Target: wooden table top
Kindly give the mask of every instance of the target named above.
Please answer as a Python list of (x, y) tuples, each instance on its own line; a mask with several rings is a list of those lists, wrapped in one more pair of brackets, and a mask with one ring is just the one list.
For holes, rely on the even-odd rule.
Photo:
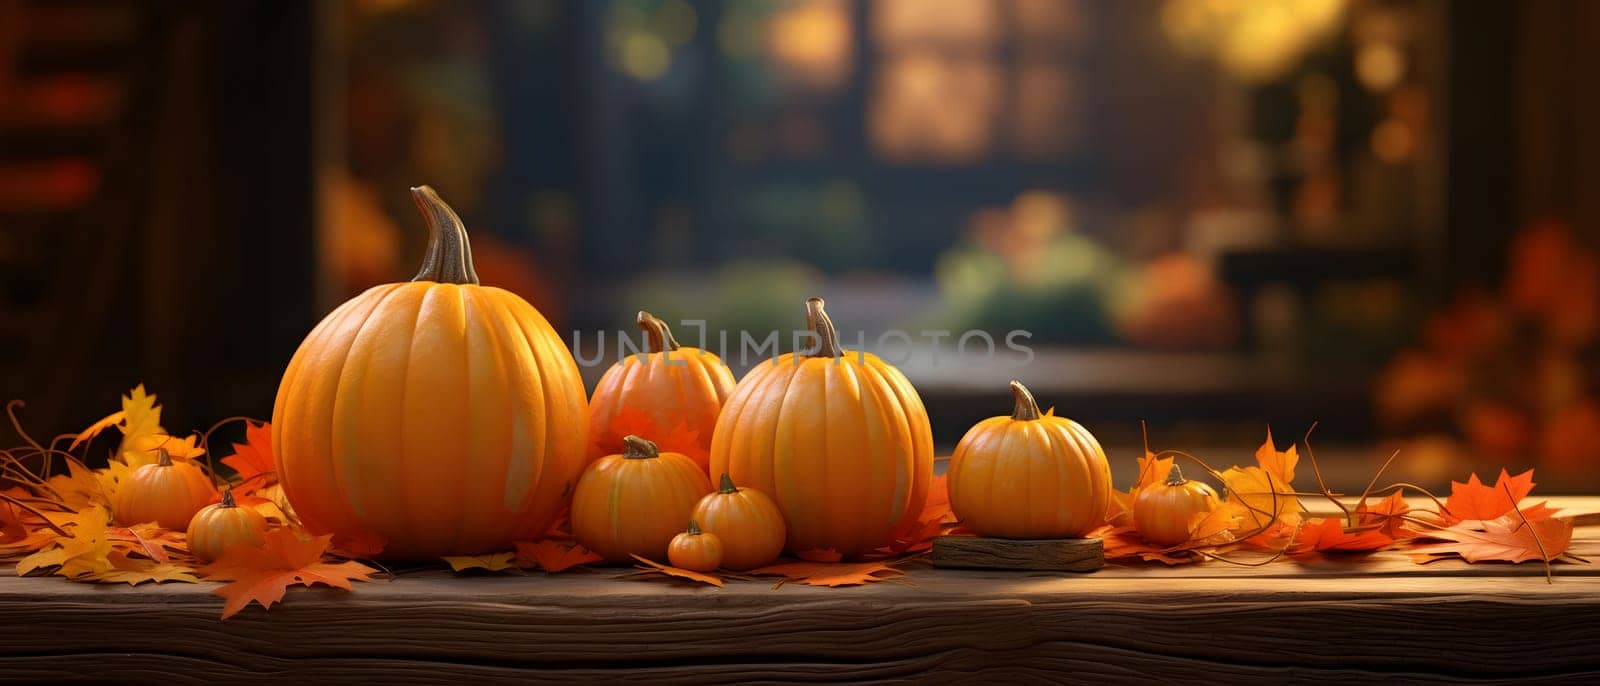
[[(211, 684), (273, 680), (421, 682), (468, 679), (644, 680), (676, 682), (865, 680), (969, 681), (1128, 681), (1146, 678), (1236, 682), (1389, 678), (1410, 681), (1520, 680), (1600, 683), (1600, 565), (1559, 564), (1551, 584), (1540, 565), (1415, 564), (1398, 551), (1373, 556), (1240, 567), (1215, 562), (1182, 568), (1112, 565), (1090, 575), (939, 570), (913, 564), (900, 580), (836, 589), (735, 580), (722, 589), (667, 581), (618, 580), (625, 568), (475, 577), (428, 570), (357, 586), (356, 591), (294, 590), (269, 613), (255, 606), (224, 622), (211, 584), (103, 587), (49, 578), (0, 578), (0, 681), (79, 679)], [(1580, 517), (1572, 553), (1600, 558), (1600, 517)], [(1600, 512), (1600, 498), (1551, 498), (1554, 506)]]

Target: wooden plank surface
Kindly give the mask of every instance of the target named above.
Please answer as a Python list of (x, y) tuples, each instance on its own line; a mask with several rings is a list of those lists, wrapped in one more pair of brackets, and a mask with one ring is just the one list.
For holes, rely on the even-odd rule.
[[(69, 679), (179, 683), (380, 681), (412, 684), (446, 679), (676, 682), (877, 680), (922, 682), (1203, 680), (1233, 682), (1388, 680), (1447, 682), (1483, 680), (1600, 683), (1600, 570), (1588, 565), (1560, 565), (1552, 585), (1538, 565), (1413, 564), (1397, 553), (1383, 553), (1367, 558), (1285, 562), (1252, 569), (1213, 563), (1187, 568), (1112, 565), (1089, 574), (943, 570), (916, 564), (900, 580), (838, 590), (737, 580), (720, 589), (666, 581), (616, 579), (626, 568), (518, 576), (455, 576), (437, 571), (403, 573), (395, 580), (359, 585), (355, 593), (294, 590), (270, 613), (253, 607), (223, 623), (213, 585), (165, 585), (159, 588), (98, 587), (50, 578), (0, 578), (0, 680), (24, 682)], [(1579, 527), (1574, 553), (1600, 557), (1600, 524)]]

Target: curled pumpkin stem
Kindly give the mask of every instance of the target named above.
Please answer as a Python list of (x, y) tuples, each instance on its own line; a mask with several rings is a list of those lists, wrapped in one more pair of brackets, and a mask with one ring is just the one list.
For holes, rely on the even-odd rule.
[(636, 321), (641, 330), (646, 333), (646, 353), (668, 352), (679, 350), (681, 346), (675, 339), (667, 323), (644, 310), (640, 310), (637, 315)]
[(631, 459), (642, 459), (659, 457), (659, 450), (657, 444), (652, 441), (631, 434), (623, 438), (624, 448), (623, 457)]
[(825, 311), (825, 301), (819, 297), (812, 297), (806, 301), (808, 326), (813, 334), (818, 338), (818, 347), (807, 356), (839, 358), (842, 351), (839, 345), (836, 328)]
[(421, 269), (411, 281), (431, 281), (441, 283), (478, 285), (479, 280), (474, 267), (470, 245), (464, 224), (457, 214), (430, 186), (422, 185), (411, 189), (414, 202), (426, 219), (430, 234)]
[(1010, 383), (1010, 389), (1014, 399), (1014, 410), (1012, 419), (1022, 421), (1037, 420), (1042, 416), (1037, 403), (1030, 390), (1025, 387), (1020, 381), (1014, 379)]

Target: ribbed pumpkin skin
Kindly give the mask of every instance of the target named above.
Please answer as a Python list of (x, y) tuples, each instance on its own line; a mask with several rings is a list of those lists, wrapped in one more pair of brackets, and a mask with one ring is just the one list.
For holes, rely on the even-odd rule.
[(695, 503), (712, 490), (708, 480), (693, 460), (679, 453), (663, 452), (656, 457), (636, 458), (613, 455), (599, 459), (585, 471), (573, 495), (571, 521), (574, 538), (585, 547), (612, 563), (632, 562), (631, 553), (657, 561), (666, 560), (670, 542), (687, 527)]
[[(648, 414), (660, 431), (671, 431), (681, 423), (698, 434), (701, 449), (709, 449), (718, 414), (735, 384), (732, 374), (716, 354), (694, 348), (683, 347), (676, 350), (629, 355), (608, 369), (596, 386), (590, 406), (590, 437), (595, 440), (608, 435), (612, 424), (627, 406)], [(621, 445), (596, 445), (589, 450), (592, 458), (621, 451)], [(696, 460), (703, 472), (708, 466)]]
[(1001, 416), (982, 420), (965, 434), (954, 451), (947, 476), (952, 507), (965, 526), (983, 536), (1028, 539), (1078, 537), (1103, 524), (1112, 489), (1109, 464), (1098, 441), (1081, 425), (1062, 417), (1046, 416), (1030, 419)]
[(1158, 545), (1170, 546), (1184, 543), (1190, 538), (1189, 523), (1193, 515), (1212, 511), (1219, 503), (1218, 496), (1210, 486), (1200, 482), (1182, 479), (1181, 483), (1156, 483), (1141, 490), (1133, 505), (1133, 521), (1136, 529), (1147, 542)]
[(711, 473), (729, 473), (735, 482), (770, 495), (783, 513), (788, 533), (787, 549), (798, 552), (832, 548), (847, 557), (857, 557), (889, 542), (895, 527), (921, 513), (932, 479), (933, 445), (927, 412), (914, 388), (898, 370), (871, 354), (843, 351), (840, 357), (784, 355), (757, 365), (735, 388), (717, 421), (711, 453)]
[(696, 506), (691, 517), (704, 532), (715, 534), (721, 540), (723, 550), (722, 566), (735, 571), (742, 571), (769, 564), (781, 554), (787, 538), (787, 531), (782, 512), (771, 498), (757, 490), (747, 487), (734, 489), (731, 493), (723, 488), (702, 498)]
[(168, 465), (148, 464), (137, 468), (117, 487), (113, 504), (114, 517), (118, 523), (124, 526), (153, 522), (168, 530), (184, 532), (195, 513), (207, 505), (216, 493), (216, 489), (200, 467), (185, 461), (175, 461)]
[(248, 546), (259, 546), (267, 525), (265, 518), (252, 508), (214, 504), (206, 507), (195, 514), (187, 529), (187, 541), (190, 552), (203, 562), (216, 561), (229, 546), (243, 545)]
[(724, 558), (724, 547), (718, 535), (695, 530), (676, 535), (670, 543), (667, 557), (671, 565), (684, 569), (701, 572), (711, 572), (722, 566)]
[(505, 550), (515, 540), (529, 540), (547, 529), (582, 470), (586, 443), (587, 397), (574, 359), (556, 332), (532, 306), (510, 292), (490, 287), (423, 281), (376, 286), (334, 310), (309, 334), (293, 358), (280, 384), (272, 424), (277, 467), (286, 495), (308, 530), (354, 538), (376, 535), (385, 539), (384, 558), (414, 559)]

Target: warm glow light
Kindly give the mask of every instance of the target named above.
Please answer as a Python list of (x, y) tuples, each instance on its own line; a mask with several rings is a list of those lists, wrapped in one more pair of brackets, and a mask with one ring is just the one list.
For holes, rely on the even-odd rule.
[(1373, 91), (1386, 91), (1398, 85), (1405, 72), (1405, 56), (1398, 47), (1391, 43), (1381, 42), (1373, 42), (1361, 46), (1355, 58), (1356, 75), (1364, 86)]
[(644, 32), (631, 32), (622, 40), (620, 65), (625, 73), (640, 80), (648, 81), (657, 79), (667, 72), (671, 62), (671, 52), (665, 41), (655, 34)]
[(1375, 156), (1381, 160), (1391, 163), (1401, 163), (1410, 159), (1414, 150), (1413, 134), (1405, 124), (1392, 118), (1384, 121), (1374, 128), (1371, 138), (1371, 147)]
[(1345, 8), (1346, 0), (1167, 0), (1162, 10), (1161, 26), (1171, 41), (1184, 51), (1213, 57), (1232, 74), (1247, 81), (1262, 81), (1277, 77), (1293, 65), (1310, 49), (1333, 32)]
[(919, 51), (888, 60), (881, 68), (869, 114), (869, 130), (876, 150), (886, 158), (903, 161), (930, 160), (948, 162), (970, 162), (981, 158), (990, 150), (1002, 92), (999, 69), (987, 60), (946, 57), (929, 51)]
[(807, 0), (790, 7), (773, 16), (768, 27), (767, 42), (769, 52), (786, 73), (809, 85), (826, 88), (839, 86), (848, 78), (851, 66), (853, 33), (847, 7), (842, 0)]

